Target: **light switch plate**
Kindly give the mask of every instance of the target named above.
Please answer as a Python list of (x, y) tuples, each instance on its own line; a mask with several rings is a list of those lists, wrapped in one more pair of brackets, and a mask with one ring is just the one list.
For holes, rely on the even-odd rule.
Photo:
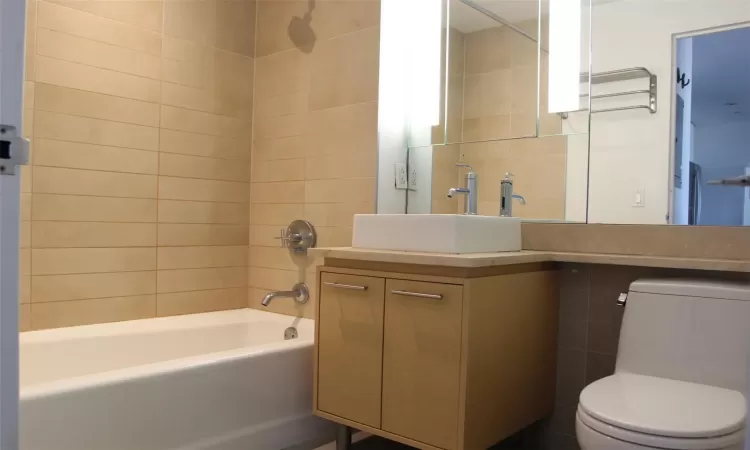
[(633, 207), (645, 207), (646, 198), (645, 197), (645, 189), (639, 189), (635, 191)]
[(404, 190), (408, 189), (408, 182), (407, 167), (406, 163), (395, 163), (395, 188), (398, 189)]

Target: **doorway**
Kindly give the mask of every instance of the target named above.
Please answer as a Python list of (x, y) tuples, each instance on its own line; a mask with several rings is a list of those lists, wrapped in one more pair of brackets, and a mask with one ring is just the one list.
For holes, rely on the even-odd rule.
[(742, 27), (677, 39), (675, 128), (673, 223), (687, 225), (750, 226), (750, 188), (748, 184), (750, 161), (750, 83), (746, 83), (750, 75), (750, 51), (746, 45), (750, 40), (750, 27)]

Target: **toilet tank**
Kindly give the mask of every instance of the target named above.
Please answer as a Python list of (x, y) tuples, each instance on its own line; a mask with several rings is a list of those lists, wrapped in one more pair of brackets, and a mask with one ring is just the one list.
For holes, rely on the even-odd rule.
[(748, 357), (750, 350), (750, 285), (737, 283), (687, 280), (639, 280), (631, 284), (622, 324), (617, 359), (616, 372), (628, 372), (705, 384), (737, 390), (743, 392), (747, 385)]

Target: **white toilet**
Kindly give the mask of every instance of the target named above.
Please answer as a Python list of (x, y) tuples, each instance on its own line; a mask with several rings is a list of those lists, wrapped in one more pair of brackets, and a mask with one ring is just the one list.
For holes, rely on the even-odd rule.
[(588, 385), (581, 393), (576, 420), (576, 434), (582, 450), (634, 450), (657, 449), (692, 450), (742, 450), (744, 441), (746, 404), (743, 394), (747, 386), (748, 356), (750, 349), (750, 285), (678, 280), (641, 280), (631, 284), (622, 325), (615, 374)]

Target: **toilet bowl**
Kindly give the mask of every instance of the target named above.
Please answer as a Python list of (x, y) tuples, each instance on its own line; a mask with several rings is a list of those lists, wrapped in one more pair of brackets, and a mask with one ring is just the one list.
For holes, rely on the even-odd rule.
[(647, 449), (692, 450), (741, 450), (744, 436), (745, 400), (743, 395), (736, 391), (716, 387), (654, 377), (623, 373), (619, 373), (593, 383), (582, 393), (576, 417), (576, 430), (581, 448), (585, 450), (624, 450)]
[(581, 392), (576, 419), (576, 433), (581, 450), (743, 450), (747, 410), (746, 399), (742, 393), (747, 383), (748, 352), (750, 339), (750, 289), (749, 285), (709, 282), (657, 280), (636, 282), (631, 285), (621, 331), (615, 374), (592, 383)]

